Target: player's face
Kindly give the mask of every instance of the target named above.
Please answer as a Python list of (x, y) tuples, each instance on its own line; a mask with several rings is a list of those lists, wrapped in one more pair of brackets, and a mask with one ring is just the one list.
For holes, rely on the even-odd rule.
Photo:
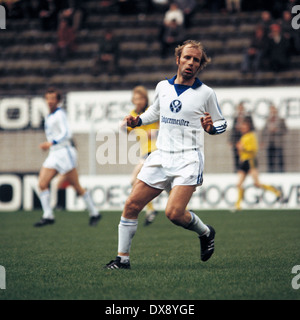
[(136, 94), (133, 94), (132, 101), (135, 106), (135, 109), (137, 113), (139, 113), (143, 112), (143, 111), (146, 106), (146, 101), (145, 97), (138, 93), (134, 93)]
[(45, 95), (45, 99), (48, 106), (50, 110), (50, 112), (53, 112), (57, 107), (59, 102), (57, 98), (57, 94), (55, 92), (53, 93), (48, 93)]
[(177, 58), (177, 62), (178, 68), (179, 73), (185, 81), (186, 80), (193, 79), (196, 75), (200, 67), (200, 64), (202, 56), (202, 51), (196, 48), (194, 48), (190, 46), (185, 46), (187, 47), (184, 47), (181, 55), (180, 58)]
[(242, 122), (241, 127), (240, 125), (240, 130), (242, 134), (245, 134), (249, 132), (250, 130), (250, 125), (246, 122)]

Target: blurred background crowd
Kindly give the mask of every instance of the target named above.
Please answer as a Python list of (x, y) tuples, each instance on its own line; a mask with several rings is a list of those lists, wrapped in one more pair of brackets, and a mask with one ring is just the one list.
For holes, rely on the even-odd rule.
[[(185, 39), (194, 38), (201, 40), (206, 44), (209, 56), (214, 58), (214, 63), (203, 76), (213, 85), (218, 86), (255, 85), (295, 83), (299, 82), (300, 58), (300, 32), (292, 27), (291, 21), (295, 16), (291, 9), (300, 2), (296, 0), (251, 1), (243, 0), (106, 0), (0, 0), (6, 11), (7, 29), (0, 33), (2, 48), (0, 55), (0, 67), (1, 83), (5, 92), (39, 92), (43, 81), (61, 85), (67, 89), (76, 89), (80, 86), (84, 89), (113, 89), (120, 86), (129, 89), (138, 84), (153, 86), (162, 75), (173, 72), (174, 66), (171, 60), (175, 47)], [(125, 83), (120, 84), (120, 76), (127, 76)], [(16, 74), (23, 77), (17, 81), (13, 78)], [(152, 66), (152, 76), (145, 75)]]

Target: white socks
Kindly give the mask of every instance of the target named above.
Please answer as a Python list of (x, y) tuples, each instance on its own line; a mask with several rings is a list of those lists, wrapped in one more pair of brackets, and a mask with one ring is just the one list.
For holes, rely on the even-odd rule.
[[(129, 253), (131, 245), (132, 239), (134, 236), (136, 232), (138, 224), (138, 219), (128, 219), (123, 217), (122, 216), (118, 227), (119, 231), (118, 236), (118, 252), (125, 253)], [(129, 260), (129, 256), (121, 256), (120, 255), (122, 264), (125, 260)]]
[[(132, 240), (137, 230), (138, 223), (138, 219), (129, 219), (122, 217), (121, 218), (118, 228), (119, 232), (118, 233), (118, 253), (124, 253), (129, 254)], [(191, 220), (189, 224), (186, 229), (193, 231), (199, 234), (200, 237), (204, 235), (209, 236), (210, 230), (201, 220), (197, 215), (190, 211), (191, 216)], [(129, 256), (122, 256), (118, 255), (121, 259), (121, 263), (125, 263), (125, 262), (129, 261)]]
[(186, 228), (187, 229), (193, 231), (194, 231), (200, 235), (198, 236), (200, 236), (204, 235), (209, 236), (210, 231), (208, 227), (204, 224), (198, 216), (191, 211), (188, 212), (191, 214), (191, 220), (189, 224)]
[(95, 207), (89, 192), (87, 190), (82, 196), (84, 200), (90, 216), (98, 216), (99, 214), (99, 213)]
[[(50, 190), (48, 189), (46, 190), (39, 192), (39, 196), (41, 203), (43, 211), (43, 218), (48, 219), (54, 219), (53, 211), (50, 204)], [(99, 213), (95, 207), (88, 191), (86, 191), (82, 196), (84, 200), (88, 210), (90, 216), (97, 216), (100, 214)]]
[(50, 190), (48, 189), (45, 190), (39, 193), (39, 196), (41, 203), (43, 211), (43, 218), (46, 219), (54, 219), (53, 211), (50, 204)]

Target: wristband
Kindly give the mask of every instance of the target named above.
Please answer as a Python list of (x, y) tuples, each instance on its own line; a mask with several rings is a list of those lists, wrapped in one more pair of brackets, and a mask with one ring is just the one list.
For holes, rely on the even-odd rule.
[(142, 124), (142, 119), (140, 117), (137, 125), (137, 126), (141, 126)]
[(210, 135), (214, 135), (217, 131), (215, 126), (212, 126), (212, 129), (208, 132)]

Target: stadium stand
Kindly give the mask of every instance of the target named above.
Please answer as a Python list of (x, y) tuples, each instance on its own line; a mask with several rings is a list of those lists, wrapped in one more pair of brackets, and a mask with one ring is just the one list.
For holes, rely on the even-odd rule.
[[(27, 18), (7, 19), (7, 29), (0, 32), (0, 39), (2, 46), (0, 57), (0, 94), (36, 94), (42, 92), (45, 86), (56, 85), (67, 91), (77, 90), (130, 89), (139, 83), (153, 89), (158, 81), (175, 73), (173, 56), (164, 59), (160, 58), (160, 45), (158, 36), (164, 14), (160, 12), (149, 14), (143, 12), (132, 14), (120, 14), (116, 5), (104, 9), (99, 6), (100, 1), (86, 0), (83, 5), (86, 12), (86, 19), (82, 28), (78, 30), (76, 39), (77, 47), (75, 52), (66, 62), (52, 61), (51, 54), (51, 48), (56, 40), (56, 31), (41, 31), (39, 18), (31, 19)], [(300, 84), (300, 56), (292, 56), (291, 61), (291, 69), (277, 73), (266, 71), (255, 74), (240, 74), (240, 67), (245, 49), (249, 45), (251, 37), (260, 18), (260, 12), (253, 11), (236, 14), (212, 13), (197, 9), (191, 20), (191, 26), (186, 31), (186, 38), (192, 38), (202, 40), (207, 48), (208, 55), (212, 57), (213, 62), (200, 77), (210, 86), (243, 86)], [(119, 72), (112, 77), (95, 76), (91, 75), (92, 59), (97, 51), (99, 39), (103, 36), (105, 29), (112, 29), (119, 43), (120, 51)]]

